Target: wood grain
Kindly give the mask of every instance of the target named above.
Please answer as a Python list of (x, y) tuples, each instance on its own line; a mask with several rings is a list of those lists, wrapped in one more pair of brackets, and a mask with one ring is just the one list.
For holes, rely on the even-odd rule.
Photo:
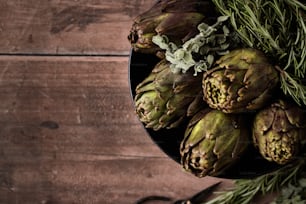
[(107, 1), (103, 0), (52, 0), (44, 1), (28, 0), (24, 1), (14, 0), (0, 2), (0, 53), (11, 54), (41, 54), (88, 55), (127, 55), (130, 47), (127, 38), (133, 19), (143, 11), (151, 6), (154, 1), (146, 0), (111, 0)]
[[(182, 171), (179, 165), (167, 157), (150, 139), (135, 115), (129, 91), (128, 78), (128, 57), (39, 57), (1, 56), (0, 62), (0, 203), (12, 203), (35, 204), (41, 203), (56, 204), (85, 203), (110, 204), (116, 203), (121, 204), (132, 203), (144, 196), (155, 195), (160, 195), (178, 198), (189, 196), (219, 180), (211, 177), (199, 179)], [(229, 186), (231, 182), (224, 180), (224, 186)]]
[[(183, 171), (179, 165), (164, 154), (151, 140), (135, 115), (128, 83), (128, 56), (130, 48), (127, 37), (134, 18), (153, 4), (154, 0), (47, 0), (43, 1), (31, 0), (12, 0), (10, 1), (0, 1), (0, 168), (0, 204), (131, 204), (144, 196), (159, 195), (179, 199), (188, 197), (216, 182), (222, 181), (221, 190), (232, 185), (232, 181), (210, 177), (200, 179)], [(265, 203), (261, 200), (257, 203)]]

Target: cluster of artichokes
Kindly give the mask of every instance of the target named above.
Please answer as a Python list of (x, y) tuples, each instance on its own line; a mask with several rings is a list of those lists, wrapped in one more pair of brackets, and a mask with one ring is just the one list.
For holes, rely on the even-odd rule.
[[(195, 75), (190, 70), (185, 73), (173, 73), (170, 68), (170, 63), (159, 54), (160, 62), (156, 64), (149, 75), (136, 87), (134, 100), (136, 112), (140, 120), (146, 127), (155, 130), (177, 128), (187, 121), (183, 139), (180, 146), (181, 162), (183, 168), (199, 177), (208, 176), (218, 176), (239, 161), (248, 148), (255, 148), (264, 159), (282, 165), (288, 164), (300, 155), (306, 139), (306, 113), (304, 109), (291, 100), (280, 93), (279, 72), (262, 51), (251, 48), (241, 48), (232, 50), (215, 61), (212, 68), (202, 74)], [(158, 1), (152, 8), (140, 15), (135, 20), (128, 38), (134, 50), (138, 52), (154, 54), (164, 52), (152, 43), (152, 37), (157, 34), (165, 34), (171, 38), (173, 42), (182, 43), (191, 38), (196, 32), (197, 25), (202, 22), (208, 23), (217, 16), (210, 1), (186, 0), (173, 0), (169, 1)], [(188, 5), (187, 8), (180, 5)]]

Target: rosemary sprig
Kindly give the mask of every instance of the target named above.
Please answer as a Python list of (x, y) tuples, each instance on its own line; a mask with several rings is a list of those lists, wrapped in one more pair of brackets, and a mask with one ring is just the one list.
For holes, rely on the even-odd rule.
[[(301, 81), (300, 83), (300, 79), (296, 78), (295, 78), (288, 73), (284, 71), (281, 70), (280, 73), (281, 87), (284, 93), (288, 95), (288, 94), (295, 100), (298, 105), (301, 105), (300, 100), (302, 98), (306, 98), (306, 86), (303, 85)], [(305, 105), (305, 102), (304, 103)]]
[(253, 200), (255, 196), (260, 194), (264, 195), (281, 189), (284, 186), (290, 184), (295, 184), (305, 164), (305, 159), (299, 159), (294, 162), (283, 167), (270, 173), (265, 174), (254, 179), (239, 179), (235, 181), (235, 186), (227, 191), (219, 192), (217, 197), (205, 203), (206, 204), (249, 204)]
[(270, 57), (274, 59), (274, 63), (278, 65), (282, 69), (281, 76), (281, 87), (284, 93), (291, 96), (298, 104), (306, 104), (306, 87), (302, 79), (306, 77), (306, 5), (298, 0), (214, 0), (213, 2), (222, 15), (226, 15), (230, 17), (230, 22), (232, 26), (246, 46), (259, 49), (266, 53)]

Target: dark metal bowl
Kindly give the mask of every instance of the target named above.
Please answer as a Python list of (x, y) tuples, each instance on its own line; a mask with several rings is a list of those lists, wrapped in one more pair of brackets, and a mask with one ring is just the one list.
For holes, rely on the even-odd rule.
[[(218, 177), (223, 178), (233, 179), (244, 178), (252, 178), (272, 171), (280, 167), (280, 166), (268, 161), (264, 160), (255, 148), (251, 147), (248, 150), (238, 162)], [(180, 164), (180, 151), (179, 153), (180, 142), (182, 141), (185, 130), (186, 124), (182, 124), (179, 128), (171, 129), (165, 129), (157, 131), (150, 129), (144, 127), (151, 138), (160, 149), (171, 158)], [(131, 51), (130, 55), (129, 68), (129, 80), (131, 92), (131, 96), (134, 100), (136, 86), (147, 76), (148, 76), (154, 66), (159, 60), (158, 58), (153, 55), (139, 53)]]

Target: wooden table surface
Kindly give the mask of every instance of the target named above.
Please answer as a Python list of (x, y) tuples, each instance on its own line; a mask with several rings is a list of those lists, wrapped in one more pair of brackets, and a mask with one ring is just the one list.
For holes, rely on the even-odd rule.
[[(221, 180), (213, 177), (198, 178), (183, 171), (179, 165), (165, 155), (150, 139), (135, 115), (129, 90), (128, 77), (128, 65), (130, 45), (126, 39), (134, 17), (151, 6), (154, 1), (148, 0), (22, 0), (0, 0), (0, 181), (0, 204), (130, 204), (145, 196), (160, 195), (178, 199), (191, 195)], [(232, 181), (223, 179), (223, 187), (232, 185)]]

